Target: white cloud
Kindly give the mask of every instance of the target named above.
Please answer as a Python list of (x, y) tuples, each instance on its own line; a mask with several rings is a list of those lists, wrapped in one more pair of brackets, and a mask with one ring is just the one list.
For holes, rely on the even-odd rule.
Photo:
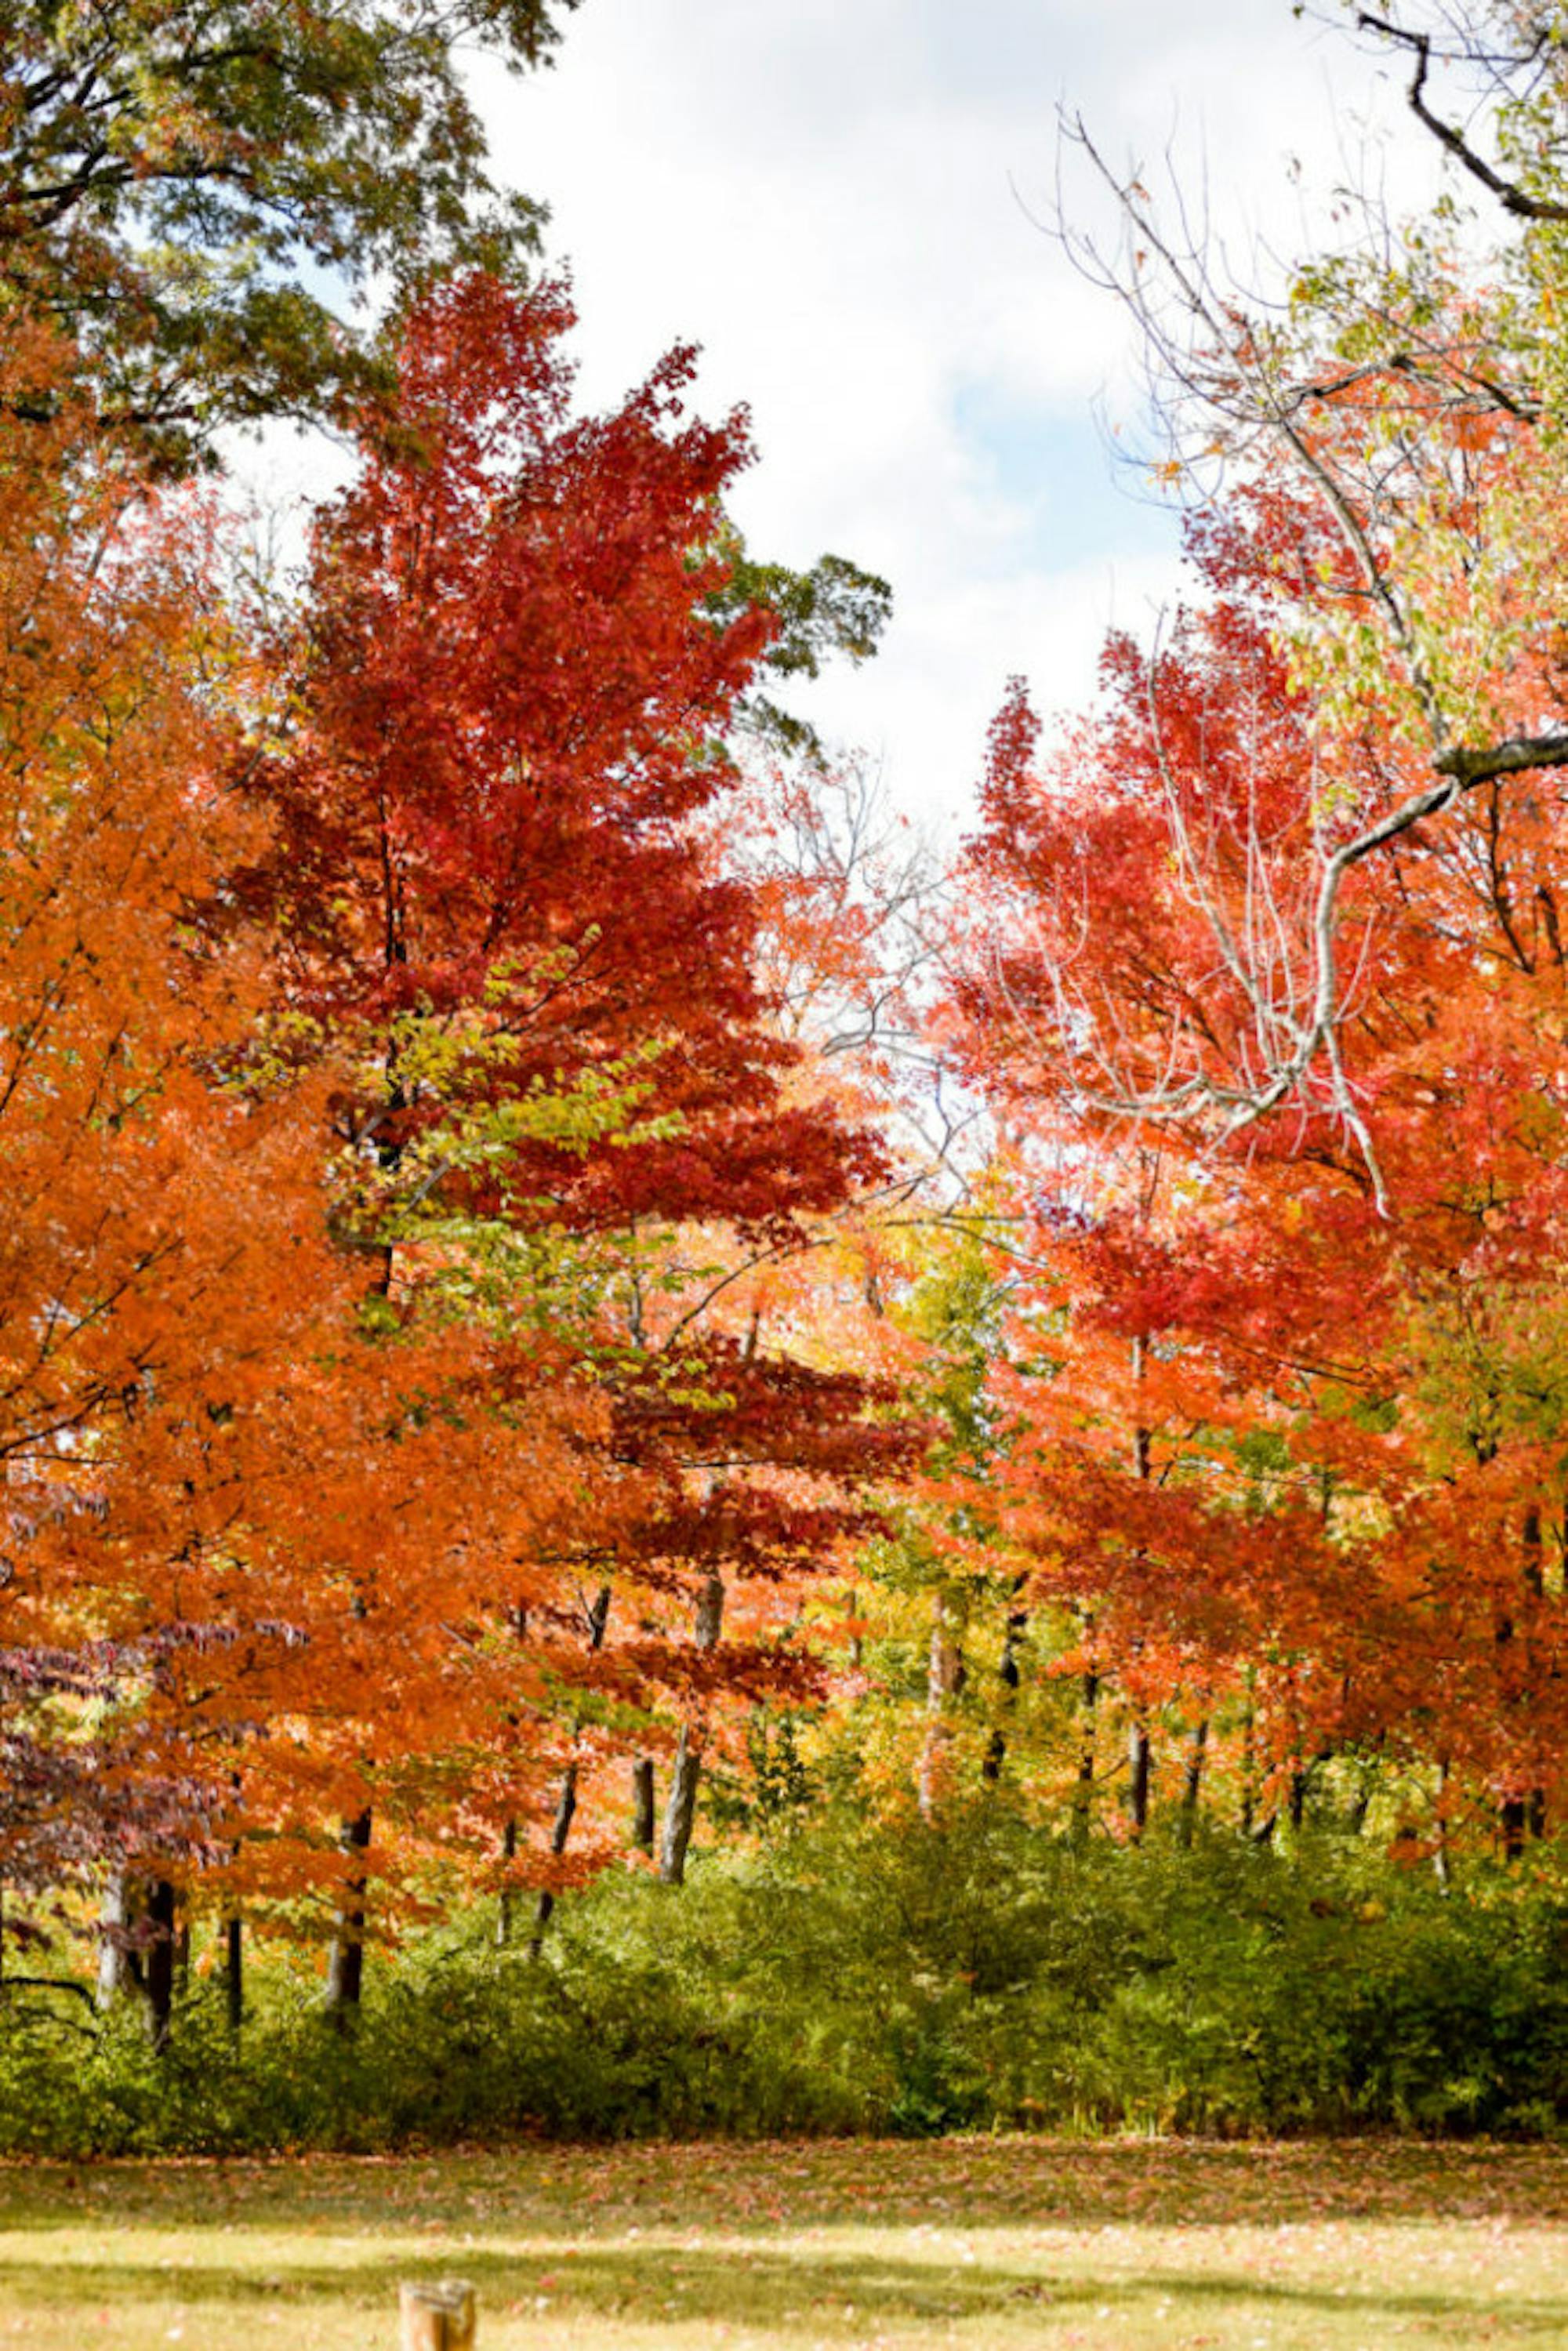
[[(1167, 146), (1186, 188), (1203, 191), (1227, 250), (1251, 262), (1260, 238), (1289, 252), (1323, 231), (1322, 191), (1378, 168), (1379, 139), (1406, 175), (1413, 144), (1398, 129), (1397, 91), (1344, 42), (1295, 20), (1286, 0), (585, 0), (551, 72), (520, 83), (482, 71), (478, 83), (509, 174), (552, 206), (551, 250), (570, 259), (579, 296), (584, 396), (614, 397), (677, 337), (703, 344), (703, 404), (749, 403), (762, 459), (737, 499), (740, 519), (760, 550), (801, 563), (830, 547), (889, 574), (898, 601), (896, 623), (880, 661), (820, 689), (812, 716), (883, 756), (893, 789), (912, 806), (936, 810), (963, 805), (982, 758), (985, 724), (1009, 672), (1029, 671), (1046, 706), (1086, 700), (1106, 623), (1139, 625), (1176, 590), (1175, 521), (1130, 504), (1090, 425), (1091, 401), (1104, 387), (1112, 410), (1134, 411), (1127, 323), (1035, 225), (1055, 198), (1057, 105), (1082, 110), (1111, 159), (1160, 171)], [(1311, 216), (1286, 168), (1291, 154), (1321, 200)], [(1082, 178), (1068, 190), (1074, 208), (1091, 200)], [(1370, 166), (1360, 116), (1373, 123)]]
[[(802, 564), (830, 547), (890, 576), (897, 618), (882, 658), (819, 689), (811, 715), (883, 758), (893, 789), (910, 805), (933, 811), (966, 805), (1002, 679), (1026, 670), (1046, 708), (1087, 700), (1105, 625), (1139, 625), (1176, 590), (1176, 522), (1130, 500), (1091, 422), (1094, 395), (1135, 420), (1128, 324), (1037, 225), (1055, 199), (1057, 105), (1082, 110), (1111, 160), (1159, 174), (1167, 146), (1186, 189), (1206, 193), (1218, 235), (1249, 266), (1259, 238), (1295, 252), (1323, 233), (1322, 191), (1376, 172), (1379, 138), (1406, 179), (1416, 143), (1400, 131), (1399, 89), (1343, 40), (1296, 20), (1285, 0), (583, 0), (550, 72), (516, 80), (482, 63), (474, 71), (504, 177), (551, 204), (550, 251), (570, 263), (582, 317), (577, 342), (585, 399), (614, 399), (675, 339), (703, 344), (699, 402), (709, 413), (747, 402), (760, 455), (736, 503), (758, 551)], [(1308, 217), (1285, 165), (1294, 153), (1319, 207)], [(1092, 210), (1082, 172), (1066, 188), (1075, 215)], [(1362, 151), (1361, 113), (1374, 121), (1372, 162)]]

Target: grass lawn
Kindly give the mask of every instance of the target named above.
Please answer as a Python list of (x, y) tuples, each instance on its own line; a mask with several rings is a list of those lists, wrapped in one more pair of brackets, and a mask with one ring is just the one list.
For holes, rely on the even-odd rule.
[(183, 2351), (395, 2351), (399, 2279), (460, 2274), (479, 2289), (478, 2351), (691, 2351), (948, 2345), (1236, 2351), (1381, 2351), (1384, 2346), (1568, 2346), (1568, 2156), (1545, 2151), (1378, 2145), (1227, 2147), (1162, 2143), (1066, 2143), (1033, 2138), (516, 2152), (393, 2158), (0, 2167), (0, 2351), (122, 2351), (178, 2343)]

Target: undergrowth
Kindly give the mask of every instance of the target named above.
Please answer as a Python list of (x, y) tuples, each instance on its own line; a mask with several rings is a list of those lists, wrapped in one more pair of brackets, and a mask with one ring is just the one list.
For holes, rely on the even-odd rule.
[(0, 2150), (58, 2156), (308, 2147), (354, 2149), (507, 2139), (870, 2133), (922, 2136), (959, 2129), (1163, 2130), (1232, 2136), (1375, 2129), (1552, 2137), (1568, 2116), (1568, 1880), (1550, 1853), (1507, 1871), (1475, 1865), (1451, 1887), (1327, 1834), (1282, 1853), (1226, 1839), (1080, 1850), (995, 1808), (978, 1807), (939, 1830), (811, 1823), (745, 1857), (704, 1858), (683, 1890), (628, 1874), (560, 1906), (541, 1958), (494, 1947), (494, 1915), (475, 1915), (373, 1959), (357, 2027), (342, 2033), (323, 2014), (318, 1972), (281, 1955), (252, 1971), (252, 2012), (231, 2032), (216, 1983), (197, 1978), (180, 2000), (171, 2047), (156, 2055), (135, 2011), (95, 2022), (85, 2001), (16, 1990), (0, 2009)]

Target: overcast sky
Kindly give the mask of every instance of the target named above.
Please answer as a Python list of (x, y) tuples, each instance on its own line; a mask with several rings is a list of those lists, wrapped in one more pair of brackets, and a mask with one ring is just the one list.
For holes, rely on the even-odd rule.
[(1385, 172), (1398, 194), (1425, 191), (1428, 159), (1405, 128), (1400, 86), (1342, 35), (1294, 18), (1290, 0), (581, 0), (551, 70), (522, 79), (476, 69), (502, 176), (550, 205), (549, 252), (570, 266), (582, 319), (577, 342), (585, 400), (616, 398), (676, 339), (703, 346), (699, 403), (709, 413), (748, 403), (760, 457), (736, 502), (755, 552), (803, 565), (831, 549), (887, 576), (896, 618), (879, 660), (819, 688), (810, 713), (839, 739), (865, 747), (907, 807), (962, 818), (1006, 677), (1025, 672), (1043, 709), (1080, 706), (1093, 692), (1096, 653), (1108, 623), (1145, 630), (1177, 588), (1176, 521), (1111, 458), (1094, 408), (1137, 430), (1126, 323), (1113, 303), (1082, 283), (1040, 224), (1053, 204), (1059, 105), (1081, 111), (1113, 161), (1137, 157), (1155, 186), (1168, 150), (1188, 193), (1205, 187), (1216, 226), (1246, 275), (1253, 236), (1298, 252), (1322, 227), (1301, 209), (1347, 179)]

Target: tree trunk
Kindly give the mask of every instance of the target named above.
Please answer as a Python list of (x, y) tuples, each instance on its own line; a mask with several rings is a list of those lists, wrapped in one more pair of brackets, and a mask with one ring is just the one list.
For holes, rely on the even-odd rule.
[[(1525, 1635), (1525, 1671), (1531, 1689), (1535, 1684), (1540, 1641), (1539, 1615), (1546, 1593), (1542, 1517), (1538, 1509), (1532, 1507), (1527, 1514), (1524, 1533)], [(1526, 1797), (1526, 1820), (1531, 1837), (1543, 1840), (1547, 1832), (1547, 1802), (1545, 1787), (1538, 1783), (1530, 1789)]]
[[(550, 1854), (558, 1858), (566, 1849), (578, 1803), (579, 1765), (575, 1759), (569, 1762), (564, 1772), (551, 1834)], [(586, 1615), (589, 1654), (597, 1654), (603, 1643), (612, 1596), (611, 1585), (601, 1586)], [(535, 1930), (530, 1946), (530, 1957), (538, 1959), (542, 1944), (542, 1937), (555, 1906), (555, 1894), (548, 1887), (539, 1893), (536, 1912)], [(580, 1719), (573, 1727), (574, 1741), (580, 1734)]]
[(685, 1860), (694, 1826), (702, 1757), (701, 1740), (694, 1738), (690, 1725), (683, 1724), (672, 1768), (661, 1847), (659, 1876), (664, 1884), (684, 1884)]
[(636, 1847), (651, 1854), (653, 1850), (655, 1833), (655, 1792), (654, 1764), (651, 1758), (643, 1758), (632, 1766), (632, 1843)]
[[(124, 1871), (115, 1871), (108, 1882), (100, 1912), (101, 1936), (96, 1997), (99, 2009), (108, 2011), (129, 1991), (143, 2004), (143, 2012), (155, 2050), (162, 2054), (169, 2045), (172, 2029), (176, 1955), (176, 1894), (172, 1883), (162, 1877), (141, 1886)], [(143, 1959), (126, 1938), (141, 1920), (146, 1920), (153, 1930)]]
[(964, 1661), (947, 1594), (937, 1592), (928, 1656), (926, 1726), (917, 1773), (917, 1792), (920, 1813), (928, 1823), (934, 1820), (950, 1784), (952, 1736), (951, 1701), (963, 1687)]
[[(498, 1948), (505, 1949), (510, 1942), (514, 1907), (514, 1896), (509, 1884), (503, 1884), (499, 1898), (496, 1939)], [(515, 1818), (509, 1818), (504, 1824), (502, 1839), (502, 1857), (504, 1863), (510, 1863), (516, 1856), (518, 1839), (518, 1823)]]
[(230, 2031), (237, 2032), (244, 2023), (244, 1972), (243, 1920), (237, 1914), (228, 1917), (225, 1927), (225, 1998), (227, 2021)]
[(1087, 1845), (1092, 1829), (1095, 1780), (1100, 1676), (1092, 1667), (1082, 1676), (1082, 1708), (1079, 1763), (1072, 1808), (1071, 1841), (1080, 1849)]
[[(863, 1636), (857, 1628), (851, 1635), (849, 1648), (849, 1662), (852, 1672), (857, 1673), (861, 1671), (863, 1660)], [(860, 1619), (859, 1592), (852, 1588), (846, 1596), (846, 1611), (849, 1618), (858, 1625)]]
[[(1152, 1763), (1151, 1746), (1145, 1724), (1134, 1721), (1128, 1732), (1128, 1823), (1134, 1840), (1141, 1839), (1147, 1823)], [(1139, 1483), (1149, 1483), (1153, 1477), (1153, 1433), (1139, 1416), (1134, 1430), (1134, 1468)], [(1146, 1341), (1140, 1333), (1132, 1342), (1132, 1375), (1140, 1407), (1146, 1367)]]
[(1128, 1821), (1134, 1838), (1141, 1838), (1147, 1824), (1152, 1764), (1152, 1751), (1146, 1729), (1142, 1724), (1134, 1723), (1128, 1731)]
[(137, 1909), (134, 1888), (126, 1872), (116, 1869), (108, 1879), (100, 1909), (100, 1937), (96, 1994), (99, 2010), (108, 2011), (127, 1991), (142, 1991), (134, 1953), (120, 1938), (131, 1928)]
[[(1028, 1612), (1015, 1609), (1009, 1613), (1003, 1649), (998, 1667), (998, 1680), (1002, 1688), (1001, 1709), (1008, 1711), (1022, 1680), (1016, 1650), (1029, 1622)], [(1000, 1719), (994, 1724), (981, 1767), (983, 1780), (993, 1784), (998, 1782), (1007, 1750), (1007, 1737)]]
[[(663, 1883), (676, 1885), (684, 1883), (685, 1863), (694, 1826), (705, 1740), (702, 1714), (697, 1708), (683, 1723), (673, 1765), (660, 1853), (659, 1875)], [(706, 1580), (695, 1606), (695, 1644), (699, 1652), (712, 1650), (719, 1643), (726, 1592), (722, 1578), (715, 1573)]]
[[(340, 2031), (348, 2031), (359, 2013), (363, 1980), (366, 1877), (358, 1875), (347, 1880), (344, 1902), (338, 1914), (336, 1933), (329, 1948), (326, 2002), (328, 2011)], [(361, 1853), (369, 1847), (371, 1829), (371, 1813), (369, 1807), (343, 1824), (340, 1842), (345, 1851)]]
[[(563, 1779), (551, 1834), (550, 1849), (552, 1855), (559, 1857), (565, 1850), (577, 1807), (579, 1768), (574, 1761), (568, 1765)], [(530, 1945), (530, 1957), (537, 1959), (541, 1950), (544, 1932), (555, 1906), (555, 1893), (548, 1886), (539, 1893), (536, 1913), (535, 1931)]]
[(1257, 1795), (1255, 1768), (1255, 1732), (1253, 1701), (1253, 1677), (1249, 1667), (1246, 1676), (1247, 1698), (1242, 1718), (1240, 1771), (1240, 1830), (1244, 1838), (1252, 1839)]
[(110, 1938), (110, 1930), (124, 1927), (127, 1887), (123, 1874), (116, 1870), (108, 1877), (99, 1909), (99, 1937), (95, 2000), (99, 2010), (108, 2012), (125, 1986), (128, 1972), (125, 1954)]
[(146, 1915), (153, 1929), (144, 1966), (150, 2029), (154, 2051), (162, 2055), (171, 2044), (177, 1952), (176, 1889), (170, 1880), (160, 1878), (152, 1882), (147, 1899)]
[(1449, 1760), (1445, 1757), (1439, 1760), (1436, 1839), (1433, 1853), (1434, 1871), (1439, 1886), (1446, 1895), (1449, 1891), (1450, 1878), (1447, 1792), (1450, 1770)]
[[(1503, 1706), (1517, 1712), (1529, 1707), (1534, 1680), (1539, 1608), (1545, 1591), (1542, 1519), (1538, 1509), (1532, 1506), (1526, 1511), (1522, 1531), (1521, 1599), (1522, 1635), (1506, 1604), (1500, 1607), (1495, 1623), (1495, 1644), (1499, 1656), (1499, 1677)], [(1499, 1824), (1504, 1857), (1512, 1862), (1523, 1854), (1527, 1834), (1543, 1834), (1546, 1823), (1545, 1792), (1537, 1786), (1516, 1789), (1502, 1799), (1499, 1808)]]
[(1197, 1816), (1208, 1729), (1207, 1719), (1204, 1719), (1194, 1728), (1185, 1767), (1178, 1828), (1178, 1843), (1183, 1849), (1191, 1849)]

